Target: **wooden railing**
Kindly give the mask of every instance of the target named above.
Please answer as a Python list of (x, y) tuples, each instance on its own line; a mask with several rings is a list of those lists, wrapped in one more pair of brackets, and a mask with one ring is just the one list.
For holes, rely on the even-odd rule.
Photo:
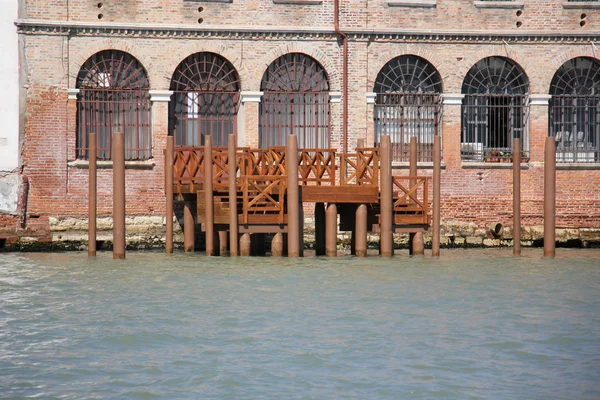
[(335, 185), (336, 181), (336, 158), (335, 149), (301, 149), (298, 160), (299, 183), (302, 185), (321, 185), (326, 184), (331, 185)]
[(281, 175), (262, 176), (252, 175), (246, 175), (241, 178), (243, 199), (243, 210), (242, 221), (245, 225), (249, 223), (249, 215), (256, 214), (275, 214), (276, 218), (274, 222), (280, 224), (284, 223), (286, 177)]
[(419, 176), (415, 177), (403, 176), (393, 176), (393, 200), (394, 198), (393, 209), (394, 213), (411, 213), (422, 217), (422, 223), (427, 224), (429, 220), (429, 209), (428, 190), (430, 177)]
[(341, 185), (379, 185), (379, 153), (377, 148), (356, 148), (357, 152), (340, 156), (340, 166), (341, 164), (340, 181)]

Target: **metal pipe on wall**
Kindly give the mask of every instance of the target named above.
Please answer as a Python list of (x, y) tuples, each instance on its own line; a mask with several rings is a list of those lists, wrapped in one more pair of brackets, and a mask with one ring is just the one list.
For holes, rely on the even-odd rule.
[(167, 139), (165, 157), (165, 176), (166, 188), (165, 192), (166, 200), (166, 208), (165, 223), (166, 227), (165, 240), (165, 251), (169, 254), (173, 252), (173, 216), (174, 210), (173, 187), (173, 137), (168, 135)]
[(434, 135), (433, 162), (433, 215), (432, 238), (432, 256), (440, 256), (440, 237), (441, 203), (441, 192), (440, 194), (441, 186), (441, 139), (439, 135)]
[(554, 137), (547, 137), (545, 144), (544, 180), (544, 256), (551, 257), (555, 257), (555, 216), (556, 212), (555, 208), (556, 192), (556, 146)]
[(340, 14), (339, 0), (335, 0), (334, 7), (335, 7), (334, 14), (334, 28), (336, 33), (342, 38), (343, 58), (342, 85), (342, 101), (343, 105), (342, 116), (342, 127), (343, 131), (342, 138), (343, 155), (347, 155), (348, 143), (348, 89), (348, 37), (340, 30), (339, 23), (339, 12)]
[(513, 255), (521, 255), (521, 196), (520, 192), (521, 170), (520, 165), (521, 161), (520, 140), (519, 138), (514, 138), (513, 141)]

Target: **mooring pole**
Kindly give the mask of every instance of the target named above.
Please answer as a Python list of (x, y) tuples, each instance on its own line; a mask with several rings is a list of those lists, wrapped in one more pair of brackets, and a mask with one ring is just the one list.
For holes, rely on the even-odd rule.
[[(415, 179), (410, 179), (410, 191), (417, 183), (416, 175), (418, 175), (417, 162), (417, 136), (411, 136), (410, 141), (410, 151), (409, 164), (410, 176), (415, 177)], [(410, 235), (410, 254), (415, 255), (424, 255), (424, 238), (422, 232), (415, 232)]]
[(393, 256), (393, 244), (392, 225), (393, 211), (391, 157), (390, 139), (389, 135), (382, 135), (380, 142), (380, 163), (381, 167), (380, 180), (380, 251), (381, 256), (388, 257)]
[(113, 175), (113, 259), (125, 259), (125, 168), (124, 134), (121, 132), (115, 132), (112, 136), (112, 149)]
[(246, 257), (250, 256), (251, 254), (251, 237), (249, 233), (246, 232), (241, 235), (240, 242), (240, 255)]
[(96, 256), (97, 215), (97, 135), (94, 133), (89, 133), (89, 188), (88, 205), (89, 209), (88, 224), (88, 256)]
[(218, 231), (219, 243), (219, 255), (222, 256), (226, 255), (228, 250), (228, 232), (224, 230), (220, 230)]
[(440, 233), (441, 211), (441, 154), (441, 140), (439, 135), (434, 135), (433, 162), (433, 215), (432, 238), (432, 256), (440, 256)]
[(326, 257), (337, 257), (337, 207), (336, 203), (328, 203), (326, 210)]
[(556, 190), (556, 149), (554, 137), (547, 137), (545, 144), (544, 182), (544, 256), (551, 257), (555, 257), (555, 216), (556, 212), (555, 208)]
[(237, 174), (236, 143), (236, 136), (233, 134), (229, 134), (228, 141), (228, 168), (229, 182), (228, 186), (229, 192), (229, 203), (230, 211), (229, 215), (230, 245), (230, 255), (235, 257), (239, 255), (238, 249), (239, 247), (239, 242), (237, 204), (237, 185), (236, 178)]
[(193, 211), (192, 201), (188, 199), (184, 203), (184, 252), (186, 253), (195, 251), (195, 220), (194, 216)]
[(513, 141), (513, 255), (521, 255), (521, 197), (520, 193), (521, 169), (521, 155), (520, 138), (514, 138)]
[(366, 204), (359, 204), (356, 210), (355, 217), (356, 221), (355, 224), (355, 257), (367, 257), (367, 208)]
[(288, 256), (293, 258), (301, 256), (300, 243), (301, 232), (300, 231), (300, 205), (298, 181), (298, 144), (296, 135), (289, 135), (288, 139), (286, 159), (287, 181), (288, 186), (287, 191), (288, 223)]
[(214, 252), (214, 208), (213, 185), (213, 178), (212, 167), (213, 163), (212, 156), (212, 139), (211, 135), (205, 135), (204, 140), (204, 188), (205, 200), (204, 198), (205, 206), (205, 232), (206, 256), (212, 256)]
[(173, 179), (173, 136), (168, 136), (166, 145), (165, 160), (166, 192), (165, 190), (166, 201), (166, 205), (165, 226), (166, 224), (165, 250), (167, 254), (173, 253), (173, 216), (174, 212)]

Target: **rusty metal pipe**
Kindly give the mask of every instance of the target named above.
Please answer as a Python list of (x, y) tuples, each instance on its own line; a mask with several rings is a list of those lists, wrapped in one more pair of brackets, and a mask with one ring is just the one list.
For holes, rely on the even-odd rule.
[(380, 143), (380, 163), (381, 167), (380, 178), (380, 252), (381, 256), (388, 257), (393, 256), (393, 245), (392, 224), (393, 212), (391, 158), (391, 152), (390, 139), (389, 135), (382, 135)]
[(337, 207), (335, 203), (328, 203), (326, 210), (326, 257), (337, 257)]
[(126, 202), (125, 191), (125, 163), (124, 134), (121, 132), (114, 132), (112, 139), (113, 184), (113, 259), (125, 259), (125, 206)]
[(335, 32), (342, 38), (343, 58), (342, 85), (342, 100), (343, 104), (342, 115), (342, 126), (343, 132), (342, 136), (343, 148), (343, 155), (347, 155), (348, 143), (348, 37), (340, 30), (339, 23), (339, 12), (340, 14), (339, 0), (335, 0), (334, 5), (334, 26)]
[(212, 155), (212, 138), (209, 134), (204, 137), (204, 190), (205, 214), (204, 218), (205, 224), (205, 232), (206, 256), (212, 256), (214, 252), (214, 206), (213, 183), (213, 177), (212, 168), (213, 164)]
[(434, 135), (433, 162), (433, 215), (432, 238), (432, 256), (440, 256), (440, 233), (441, 211), (441, 192), (440, 194), (441, 186), (441, 139), (439, 135)]
[(88, 221), (88, 256), (96, 256), (97, 214), (97, 135), (94, 133), (90, 133), (89, 136), (89, 187), (88, 204), (89, 210)]
[(233, 134), (229, 134), (228, 141), (228, 167), (229, 183), (228, 187), (229, 191), (229, 204), (230, 210), (229, 214), (230, 250), (230, 256), (237, 257), (239, 254), (238, 250), (239, 246), (238, 220), (237, 199), (237, 184), (236, 179), (237, 173), (236, 150), (236, 136)]
[(555, 218), (556, 212), (555, 208), (556, 192), (556, 149), (554, 137), (547, 137), (545, 144), (544, 182), (544, 256), (553, 258), (555, 255)]
[(356, 220), (355, 225), (355, 257), (367, 257), (367, 208), (365, 204), (359, 204), (356, 210), (355, 217)]
[(298, 181), (298, 144), (296, 135), (289, 135), (288, 139), (286, 159), (287, 179), (287, 196), (288, 218), (288, 257), (296, 258), (300, 256), (300, 239), (301, 235), (300, 228), (300, 205)]
[(521, 195), (520, 191), (521, 179), (521, 164), (520, 138), (514, 138), (513, 141), (513, 255), (521, 255)]
[(168, 135), (166, 145), (165, 159), (166, 193), (166, 208), (165, 223), (166, 227), (165, 240), (165, 249), (167, 254), (173, 253), (173, 219), (174, 207), (173, 184), (173, 137)]

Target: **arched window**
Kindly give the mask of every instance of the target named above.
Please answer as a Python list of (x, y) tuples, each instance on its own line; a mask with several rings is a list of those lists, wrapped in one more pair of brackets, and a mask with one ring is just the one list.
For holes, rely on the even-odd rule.
[(377, 76), (374, 88), (376, 95), (376, 103), (374, 109), (375, 147), (379, 144), (381, 135), (390, 135), (392, 146), (393, 161), (408, 161), (410, 137), (415, 135), (418, 139), (418, 161), (433, 161), (433, 142), (434, 136), (440, 133), (440, 118), (441, 114), (440, 99), (440, 94), (442, 90), (441, 77), (435, 68), (427, 61), (419, 57), (411, 55), (405, 55), (394, 58), (383, 67)]
[(259, 133), (259, 147), (280, 146), (286, 145), (288, 134), (297, 134), (299, 147), (304, 148), (329, 148), (329, 85), (325, 70), (318, 62), (306, 55), (299, 53), (291, 53), (280, 57), (271, 64), (263, 76), (261, 86), (264, 96), (260, 106)]
[(231, 63), (219, 55), (207, 52), (192, 54), (181, 62), (174, 73), (171, 82), (171, 88), (174, 92), (173, 98), (169, 105), (170, 127), (169, 131), (174, 137), (175, 146), (200, 146), (204, 144), (203, 135), (212, 135), (214, 146), (226, 146), (228, 142), (228, 135), (237, 133), (237, 115), (240, 93), (240, 84), (239, 75)]
[(551, 82), (550, 91), (551, 96), (549, 114), (549, 135), (556, 138), (558, 162), (600, 162), (600, 62), (596, 59), (580, 57), (572, 59), (563, 64), (556, 72)]
[(527, 125), (528, 115), (528, 80), (523, 71), (515, 62), (503, 57), (489, 57), (479, 61), (468, 72), (463, 82), (462, 91), (465, 95), (462, 107), (462, 125), (461, 154), (463, 160), (477, 160), (498, 161), (502, 158), (512, 157), (513, 138), (521, 138), (521, 151), (529, 148), (529, 141)]
[(77, 129), (76, 152), (78, 159), (89, 159), (89, 133), (96, 133), (98, 144), (98, 160), (111, 160), (111, 140), (113, 132), (123, 132), (125, 139), (125, 156), (127, 160), (144, 160), (150, 158), (152, 149), (149, 86), (147, 73), (139, 61), (127, 53), (115, 50), (107, 50), (95, 54), (84, 63), (77, 76), (76, 87), (80, 90), (77, 103)]

